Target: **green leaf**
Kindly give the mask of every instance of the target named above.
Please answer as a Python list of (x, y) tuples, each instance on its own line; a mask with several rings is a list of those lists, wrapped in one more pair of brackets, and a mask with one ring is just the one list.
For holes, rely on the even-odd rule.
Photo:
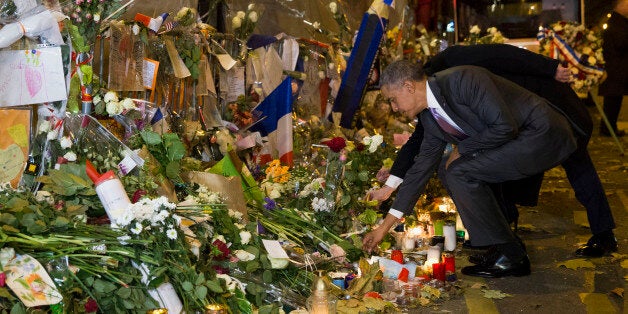
[(172, 161), (168, 163), (166, 167), (166, 176), (171, 179), (175, 179), (179, 178), (180, 170), (180, 165), (178, 161)]
[(257, 247), (253, 246), (248, 246), (245, 248), (245, 252), (246, 251), (254, 255), (255, 255), (256, 259), (259, 256), (260, 252), (260, 251)]
[(186, 153), (185, 147), (179, 138), (176, 133), (168, 133), (163, 135), (164, 146), (166, 147), (168, 159), (172, 161), (182, 159), (185, 155), (185, 151)]
[(215, 280), (208, 280), (205, 284), (210, 290), (211, 291), (215, 293), (223, 293), (224, 290), (223, 289), (219, 283)]
[(254, 272), (260, 268), (260, 264), (258, 261), (254, 260), (252, 261), (246, 262), (245, 270), (250, 273)]
[(200, 273), (195, 282), (195, 285), (202, 285), (204, 283), (205, 279), (204, 273)]
[(369, 180), (369, 175), (367, 171), (361, 171), (358, 175), (359, 179), (363, 182), (368, 182)]
[(52, 226), (59, 228), (65, 227), (69, 225), (70, 221), (67, 218), (59, 216), (52, 222)]
[(206, 298), (207, 292), (208, 292), (207, 287), (200, 285), (202, 286), (197, 286), (195, 291), (196, 295), (199, 299), (203, 300)]
[(122, 302), (125, 308), (125, 309), (130, 310), (135, 308), (135, 303), (130, 300), (126, 299), (123, 299)]
[(186, 281), (181, 284), (183, 290), (187, 292), (189, 292), (193, 290), (194, 288), (193, 284), (191, 282), (187, 281)]
[(79, 68), (83, 75), (83, 78), (82, 83), (86, 85), (91, 85), (93, 77), (93, 69), (91, 65), (83, 64), (85, 65), (81, 65)]
[(97, 292), (101, 293), (105, 293), (105, 282), (101, 280), (98, 280), (94, 281), (93, 287)]
[(264, 284), (265, 283), (272, 283), (273, 278), (271, 270), (266, 270), (263, 272), (263, 276), (262, 276)]
[(126, 299), (130, 298), (132, 291), (131, 289), (125, 287), (121, 287), (116, 293), (118, 296), (124, 299)]
[(158, 145), (162, 143), (162, 141), (161, 136), (157, 133), (152, 131), (146, 130), (141, 131), (141, 136), (144, 141), (147, 145)]
[(19, 197), (13, 197), (13, 198), (9, 200), (6, 204), (6, 208), (10, 209), (13, 212), (20, 212), (29, 205), (29, 202)]
[(347, 194), (343, 194), (342, 198), (341, 199), (340, 205), (344, 207), (345, 206), (350, 203), (351, 199), (351, 196)]
[(16, 302), (11, 309), (10, 314), (25, 314), (27, 313), (25, 308), (24, 307), (21, 302)]
[(17, 218), (13, 215), (8, 213), (4, 213), (0, 215), (0, 222), (2, 222), (4, 224), (15, 226), (17, 226)]

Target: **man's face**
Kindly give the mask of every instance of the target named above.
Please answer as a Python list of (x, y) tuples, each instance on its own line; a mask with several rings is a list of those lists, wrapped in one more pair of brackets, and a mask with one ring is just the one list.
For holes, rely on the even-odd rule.
[(426, 98), (425, 92), (421, 88), (417, 88), (418, 83), (410, 81), (403, 82), (405, 83), (394, 85), (388, 85), (382, 86), (381, 91), (382, 94), (389, 102), (393, 111), (403, 114), (412, 119), (416, 117), (421, 110), (423, 110), (426, 105)]

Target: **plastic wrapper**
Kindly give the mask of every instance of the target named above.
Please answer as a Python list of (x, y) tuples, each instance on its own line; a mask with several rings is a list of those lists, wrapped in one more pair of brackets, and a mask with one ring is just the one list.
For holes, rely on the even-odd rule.
[(144, 91), (142, 73), (144, 50), (144, 46), (140, 39), (140, 35), (134, 35), (131, 29), (131, 25), (126, 25), (121, 21), (115, 21), (110, 24), (111, 36), (109, 55), (109, 72), (108, 87), (110, 90), (123, 91)]
[(41, 43), (57, 45), (63, 44), (63, 40), (61, 36), (56, 18), (47, 10), (43, 9), (43, 7), (37, 7), (37, 10), (41, 10), (41, 11), (33, 15), (23, 18), (16, 22), (5, 25), (0, 31), (0, 48), (6, 48), (24, 36), (33, 39), (39, 38)]
[(24, 17), (33, 14), (33, 11), (36, 10), (41, 1), (33, 0), (0, 0), (0, 24), (6, 24), (15, 22)]

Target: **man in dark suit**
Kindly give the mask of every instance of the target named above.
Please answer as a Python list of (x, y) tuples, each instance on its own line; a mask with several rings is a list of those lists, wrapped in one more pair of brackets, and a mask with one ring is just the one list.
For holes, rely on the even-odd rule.
[(398, 61), (388, 65), (381, 78), (382, 94), (389, 99), (393, 109), (411, 117), (419, 115), (425, 130), (419, 154), (400, 187), (397, 197), (381, 226), (365, 236), (363, 240), (363, 248), (370, 251), (379, 243), (389, 228), (405, 214), (410, 214), (431, 175), (440, 162), (444, 148), (449, 142), (456, 145), (446, 164), (445, 176), (448, 188), (474, 245), (479, 246), (491, 245), (500, 254), (494, 263), (464, 267), (463, 273), (474, 276), (497, 277), (530, 274), (529, 260), (524, 248), (513, 233), (504, 216), (489, 184), (519, 179), (542, 172), (559, 164), (575, 150), (576, 144), (571, 125), (564, 116), (553, 109), (548, 101), (505, 79), (477, 66), (460, 66), (436, 73), (427, 79), (421, 66), (407, 61)]
[[(510, 80), (548, 100), (565, 114), (577, 127), (577, 150), (565, 160), (562, 165), (580, 203), (586, 208), (590, 227), (593, 235), (586, 245), (578, 248), (575, 255), (597, 257), (617, 251), (617, 242), (612, 231), (615, 225), (611, 210), (602, 185), (587, 149), (593, 127), (591, 117), (588, 111), (574, 92), (566, 83), (571, 75), (568, 69), (560, 66), (557, 60), (544, 57), (535, 53), (509, 45), (494, 44), (496, 45), (453, 46), (433, 57), (425, 66), (425, 70), (428, 75), (457, 65), (475, 65), (484, 67), (492, 72)], [(535, 206), (538, 201), (538, 194), (544, 173), (539, 174), (520, 180), (506, 182), (495, 187), (497, 195), (506, 214), (511, 213), (510, 217), (505, 217), (512, 219), (516, 217), (516, 205)], [(413, 157), (418, 154), (423, 135), (423, 129), (419, 122), (408, 143), (401, 148), (390, 172), (391, 176), (382, 189), (370, 192), (371, 199), (385, 200), (402, 181), (405, 174), (412, 164)]]

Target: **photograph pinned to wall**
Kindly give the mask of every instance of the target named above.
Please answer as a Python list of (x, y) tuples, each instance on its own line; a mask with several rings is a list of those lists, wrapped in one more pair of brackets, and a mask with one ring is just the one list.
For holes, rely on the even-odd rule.
[(48, 102), (58, 101), (67, 99), (67, 92), (66, 88), (62, 62), (62, 55), (60, 47), (50, 47), (28, 50), (20, 50), (0, 51), (0, 73), (4, 73), (0, 77), (0, 107), (16, 106)]
[(0, 121), (3, 121), (0, 125), (0, 182), (10, 182), (11, 186), (15, 188), (19, 182), (26, 163), (29, 149), (29, 130), (31, 130), (31, 117), (32, 111), (29, 109), (0, 109)]

